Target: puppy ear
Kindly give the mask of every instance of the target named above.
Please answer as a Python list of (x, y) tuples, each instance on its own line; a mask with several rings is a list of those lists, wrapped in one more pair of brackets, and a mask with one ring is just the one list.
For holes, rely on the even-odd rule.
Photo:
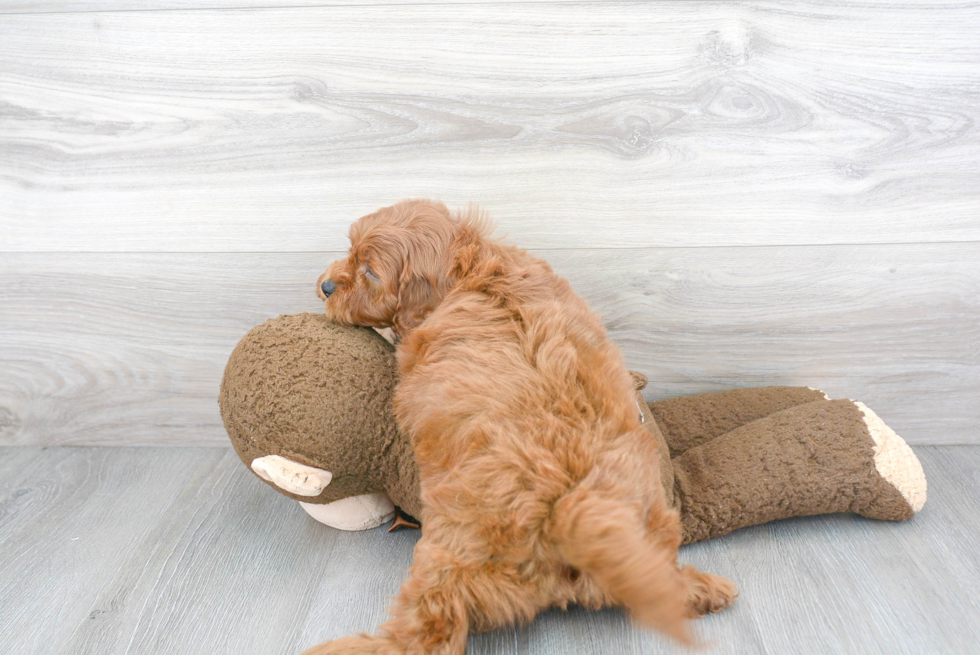
[(435, 307), (438, 302), (437, 291), (433, 283), (421, 276), (408, 274), (400, 281), (397, 302), (393, 322), (393, 329), (400, 340), (404, 340), (405, 335), (420, 324)]

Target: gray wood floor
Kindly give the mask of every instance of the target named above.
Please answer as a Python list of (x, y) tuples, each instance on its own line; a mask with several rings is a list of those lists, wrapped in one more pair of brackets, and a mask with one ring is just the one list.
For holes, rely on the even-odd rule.
[[(72, 448), (4, 447), (0, 457), (0, 654), (53, 654), (294, 653), (321, 640), (373, 628), (384, 619), (388, 597), (398, 589), (418, 533), (373, 531), (342, 534), (313, 522), (293, 503), (257, 481), (228, 448)], [(735, 580), (742, 592), (734, 608), (698, 622), (699, 636), (709, 644), (706, 653), (975, 653), (980, 637), (980, 490), (980, 446), (917, 447), (930, 483), (929, 500), (923, 512), (907, 523), (893, 524), (840, 515), (781, 521), (682, 549), (682, 559)], [(547, 612), (529, 626), (472, 637), (469, 652), (477, 654), (534, 653), (562, 655), (682, 652), (657, 635), (633, 627), (621, 611), (589, 611)]]

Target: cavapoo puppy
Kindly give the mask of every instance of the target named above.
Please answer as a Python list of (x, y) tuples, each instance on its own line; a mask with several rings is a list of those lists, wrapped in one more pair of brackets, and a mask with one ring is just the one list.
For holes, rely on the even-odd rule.
[(421, 474), (422, 530), (410, 572), (379, 634), (343, 638), (311, 649), (306, 653), (464, 653), (468, 634), (530, 620), (544, 608), (578, 603), (589, 608), (623, 605), (638, 621), (689, 642), (686, 619), (729, 606), (738, 592), (730, 581), (675, 562), (681, 538), (677, 514), (666, 505), (657, 468), (656, 442), (641, 425), (630, 375), (596, 314), (544, 260), (490, 238), (490, 225), (475, 212), (451, 213), (443, 204), (429, 201), (406, 201), (365, 216), (351, 226), (349, 257), (333, 263), (317, 283), (328, 315), (343, 324), (392, 328), (398, 337), (397, 356), (400, 374), (394, 409), (401, 429), (411, 438)]

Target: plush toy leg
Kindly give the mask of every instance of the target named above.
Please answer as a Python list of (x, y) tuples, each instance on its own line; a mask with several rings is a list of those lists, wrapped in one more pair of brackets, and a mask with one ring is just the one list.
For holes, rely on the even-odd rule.
[(341, 499), (333, 502), (322, 504), (307, 503), (300, 501), (301, 507), (313, 518), (319, 522), (334, 528), (347, 531), (355, 531), (371, 529), (391, 520), (395, 514), (395, 507), (385, 493), (371, 493)]
[(690, 448), (698, 446), (755, 420), (789, 408), (828, 398), (823, 392), (806, 387), (773, 386), (731, 390), (723, 392), (680, 397), (649, 403), (650, 409), (667, 442), (672, 458), (681, 455)]
[(905, 520), (921, 509), (926, 499), (926, 481), (920, 464), (909, 446), (864, 405), (847, 400), (830, 400), (796, 406), (737, 428), (674, 459), (675, 493), (681, 513), (685, 544), (725, 534), (733, 530), (786, 517), (850, 511), (872, 519)]

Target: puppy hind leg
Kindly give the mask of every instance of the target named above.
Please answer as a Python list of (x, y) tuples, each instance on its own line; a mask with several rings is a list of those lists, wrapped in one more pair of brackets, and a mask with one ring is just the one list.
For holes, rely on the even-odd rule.
[(673, 518), (672, 528), (655, 544), (644, 530), (639, 512), (631, 504), (606, 495), (584, 483), (560, 500), (555, 507), (556, 521), (551, 532), (556, 541), (561, 559), (567, 564), (587, 574), (616, 602), (625, 606), (637, 620), (668, 634), (681, 642), (691, 644), (691, 638), (684, 620), (688, 617), (686, 583), (676, 565), (676, 557), (680, 536), (675, 517), (669, 516), (664, 519), (665, 525)]
[[(685, 565), (679, 568), (680, 576), (686, 588), (686, 618), (698, 618), (708, 613), (721, 611), (733, 603), (738, 594), (736, 586), (729, 580), (723, 577), (700, 571), (692, 565)], [(646, 538), (652, 554), (667, 551), (677, 552), (678, 515), (658, 504), (648, 517)]]
[(533, 617), (542, 606), (538, 599), (533, 598), (534, 592), (520, 585), (512, 574), (493, 566), (471, 566), (460, 564), (463, 558), (430, 543), (423, 537), (417, 545), (409, 578), (404, 583), (391, 608), (392, 618), (380, 626), (380, 635), (362, 635), (329, 642), (309, 650), (303, 655), (331, 655), (343, 653), (390, 655), (462, 655), (465, 651), (469, 632), (484, 631)]
[(690, 565), (686, 565), (681, 568), (681, 574), (687, 583), (687, 597), (689, 618), (698, 618), (708, 613), (718, 612), (733, 604), (739, 593), (735, 584), (726, 578), (701, 571)]
[(350, 636), (324, 643), (304, 651), (301, 655), (393, 655), (406, 652), (400, 649), (386, 637), (362, 634), (355, 636)]

